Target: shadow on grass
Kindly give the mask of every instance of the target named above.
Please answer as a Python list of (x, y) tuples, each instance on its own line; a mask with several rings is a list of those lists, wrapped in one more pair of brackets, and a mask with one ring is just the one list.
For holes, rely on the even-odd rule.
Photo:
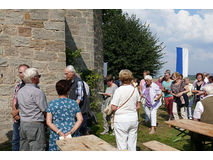
[(97, 125), (91, 125), (93, 126), (89, 126), (90, 130), (90, 134), (94, 134), (94, 135), (98, 136), (98, 132), (100, 129), (101, 128)]
[(157, 116), (159, 116), (165, 120), (166, 122), (169, 118), (169, 116), (170, 115), (161, 113)]
[(136, 147), (136, 151), (142, 151), (141, 147), (137, 146)]
[(8, 131), (6, 135), (8, 139), (8, 140), (2, 143), (0, 143), (0, 151), (11, 151), (12, 149), (12, 137), (13, 131), (11, 130), (9, 131)]

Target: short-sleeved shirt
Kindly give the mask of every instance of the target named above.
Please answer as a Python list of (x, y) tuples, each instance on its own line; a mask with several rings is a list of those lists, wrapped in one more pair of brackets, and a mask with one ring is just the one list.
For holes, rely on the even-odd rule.
[[(171, 85), (173, 81), (172, 79), (171, 81), (167, 82), (168, 81), (164, 81), (163, 80), (162, 85), (164, 88), (165, 89), (171, 91)], [(173, 95), (169, 93), (165, 92), (164, 93), (164, 97), (172, 97)]]
[(174, 83), (171, 84), (171, 91), (175, 94), (177, 94), (183, 91), (184, 91), (185, 84), (184, 81), (182, 81), (177, 85)]
[[(108, 87), (107, 86), (105, 93), (111, 94), (113, 96), (116, 89), (118, 88), (116, 84), (112, 85), (114, 86)], [(105, 109), (107, 104), (111, 102), (108, 101), (110, 101), (112, 97), (106, 96), (104, 98), (103, 106), (102, 110), (104, 110)]]
[(120, 122), (137, 121), (138, 119), (137, 115), (136, 106), (137, 102), (140, 102), (140, 96), (138, 91), (136, 87), (134, 92), (133, 94), (134, 87), (130, 85), (124, 85), (122, 86), (121, 86), (117, 89), (116, 90), (113, 96), (113, 100), (112, 98), (111, 104), (116, 105), (114, 106), (120, 107), (131, 95), (133, 93), (132, 97), (130, 98), (126, 104), (125, 104), (119, 109), (115, 112), (115, 117), (114, 122)]
[[(204, 107), (201, 101), (198, 101), (195, 107), (194, 113), (193, 114), (193, 118), (200, 119), (201, 119), (201, 117), (204, 111)], [(204, 98), (204, 99), (210, 97), (212, 97), (213, 95), (209, 95)]]
[(140, 91), (142, 94), (143, 87), (146, 83), (144, 79), (141, 80), (139, 85), (141, 89)]
[[(182, 81), (177, 85), (174, 83), (171, 84), (171, 91), (175, 94), (177, 94), (185, 90), (185, 88), (184, 90), (185, 85), (184, 81)], [(177, 99), (174, 95), (174, 102), (177, 102)]]
[(27, 83), (26, 85), (19, 90), (17, 98), (20, 110), (19, 114), (20, 116), (20, 120), (23, 121), (30, 122), (39, 121), (43, 121), (45, 120), (43, 112), (47, 109), (47, 104), (46, 97), (43, 91), (35, 84), (29, 84)]
[[(197, 85), (198, 81), (196, 79), (193, 84), (193, 89), (191, 90), (196, 90), (203, 91), (203, 87), (207, 84), (204, 82), (199, 86)], [(202, 99), (204, 98), (204, 94), (200, 95), (196, 95), (196, 93), (194, 97), (196, 103)]]
[(191, 101), (193, 99), (193, 95), (192, 90), (193, 90), (193, 86), (190, 82), (187, 86), (189, 90), (189, 93), (188, 91), (187, 95)]
[[(80, 109), (79, 106), (76, 101), (68, 98), (59, 98), (50, 102), (46, 111), (47, 112), (52, 114), (52, 120), (53, 124), (57, 126), (57, 128), (61, 130), (63, 133), (67, 133), (68, 132), (72, 129), (75, 124), (76, 120), (75, 121), (76, 115), (79, 111), (80, 113)], [(51, 130), (50, 131), (50, 137), (49, 146), (49, 150), (58, 150), (56, 143), (56, 139), (57, 141), (59, 139), (59, 135), (55, 132)]]
[[(25, 84), (22, 80), (21, 80), (17, 82), (15, 88), (14, 94), (15, 108), (18, 109), (19, 107), (17, 98), (18, 92)], [(21, 120), (15, 120), (14, 118), (14, 122), (18, 122)]]

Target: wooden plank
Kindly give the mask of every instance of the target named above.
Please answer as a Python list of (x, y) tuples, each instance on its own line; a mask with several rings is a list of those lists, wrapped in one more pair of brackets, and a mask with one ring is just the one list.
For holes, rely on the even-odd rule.
[(176, 149), (167, 145), (154, 140), (152, 141), (151, 141), (143, 143), (144, 146), (154, 151), (180, 151)]
[(117, 149), (108, 143), (103, 140), (99, 138), (94, 135), (88, 135), (86, 136), (74, 137), (70, 139), (61, 140), (57, 140), (56, 143), (58, 146), (60, 150), (65, 151), (116, 151)]
[(197, 121), (191, 120), (181, 119), (179, 120), (165, 121), (166, 124), (181, 128), (197, 133), (211, 137), (213, 137), (213, 125), (211, 124), (209, 124)]

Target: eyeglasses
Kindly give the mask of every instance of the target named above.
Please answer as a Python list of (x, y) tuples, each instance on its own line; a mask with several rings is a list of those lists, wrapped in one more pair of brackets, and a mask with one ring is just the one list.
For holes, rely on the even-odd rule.
[(39, 75), (34, 76), (40, 78), (41, 77), (40, 73)]

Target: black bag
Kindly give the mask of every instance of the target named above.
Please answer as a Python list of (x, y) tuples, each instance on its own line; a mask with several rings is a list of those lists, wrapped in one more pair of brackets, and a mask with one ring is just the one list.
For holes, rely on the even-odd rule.
[(96, 124), (98, 124), (96, 114), (90, 109), (88, 113), (88, 117), (87, 124), (89, 126)]

